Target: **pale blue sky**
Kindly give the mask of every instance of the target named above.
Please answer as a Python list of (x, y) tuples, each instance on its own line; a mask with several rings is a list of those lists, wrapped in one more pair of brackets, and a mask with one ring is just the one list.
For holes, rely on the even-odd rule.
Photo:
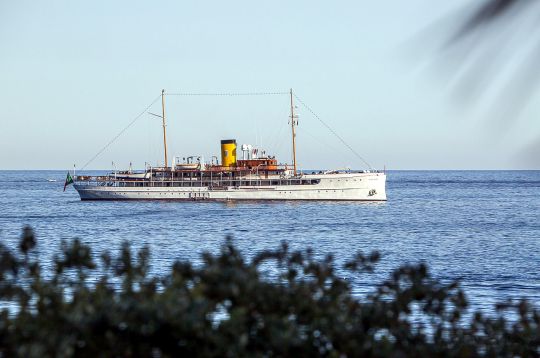
[[(183, 1), (4, 1), (0, 1), (0, 169), (60, 169), (83, 165), (155, 98), (163, 88), (170, 92), (220, 92), (287, 91), (290, 87), (374, 167), (396, 169), (487, 169), (540, 168), (540, 161), (532, 143), (540, 137), (540, 124), (537, 119), (540, 103), (535, 97), (510, 128), (498, 129), (484, 110), (466, 109), (451, 94), (435, 66), (428, 65), (434, 44), (452, 30), (452, 21), (442, 21), (435, 34), (431, 25), (468, 1), (415, 0), (343, 1)], [(203, 155), (208, 158), (219, 153), (219, 139), (235, 138), (241, 143), (259, 143), (284, 162), (290, 159), (290, 136), (287, 125), (288, 97), (167, 97), (169, 156)], [(110, 168), (113, 160), (120, 169), (132, 161), (136, 167), (162, 160), (160, 122), (146, 114), (88, 168)], [(298, 130), (298, 161), (302, 168), (362, 167), (360, 161), (300, 106), (300, 126)], [(158, 104), (151, 111), (160, 112)]]

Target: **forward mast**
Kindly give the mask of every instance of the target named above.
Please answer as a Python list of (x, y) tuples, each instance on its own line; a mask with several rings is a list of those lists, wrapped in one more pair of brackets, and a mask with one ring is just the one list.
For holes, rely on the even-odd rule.
[(296, 143), (295, 138), (296, 140), (295, 126), (298, 125), (298, 116), (295, 116), (294, 112), (293, 93), (292, 87), (290, 90), (290, 121), (292, 133), (292, 150), (293, 158), (294, 176), (297, 176), (296, 150)]

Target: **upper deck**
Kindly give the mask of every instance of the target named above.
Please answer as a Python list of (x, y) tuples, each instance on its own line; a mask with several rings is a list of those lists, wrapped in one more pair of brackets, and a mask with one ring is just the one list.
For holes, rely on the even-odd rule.
[(92, 186), (139, 187), (206, 187), (211, 188), (269, 186), (318, 185), (321, 181), (360, 180), (364, 177), (385, 174), (377, 171), (322, 171), (316, 172), (312, 171), (308, 173), (303, 172), (294, 177), (288, 170), (243, 170), (239, 168), (224, 171), (213, 168), (209, 170), (165, 170), (168, 168), (160, 168), (154, 170), (138, 173), (117, 172), (102, 176), (88, 176), (80, 175), (73, 178), (77, 185)]

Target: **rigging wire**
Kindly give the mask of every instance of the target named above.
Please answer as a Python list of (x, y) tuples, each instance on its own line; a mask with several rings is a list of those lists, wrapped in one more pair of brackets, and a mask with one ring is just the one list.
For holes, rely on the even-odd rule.
[(301, 103), (303, 107), (307, 110), (317, 119), (335, 136), (357, 157), (371, 170), (373, 170), (372, 166), (361, 156), (340, 136), (325, 122), (307, 105), (294, 93), (293, 92), (294, 97)]
[(290, 92), (219, 92), (211, 93), (213, 92), (207, 93), (192, 93), (188, 92), (186, 93), (165, 93), (166, 96), (254, 96), (277, 95), (286, 95)]
[[(305, 127), (303, 127), (300, 131), (300, 129), (297, 131), (303, 133), (301, 134), (306, 134), (318, 144), (324, 146), (328, 149), (331, 150), (337, 155), (343, 154), (343, 150), (342, 149), (340, 150), (329, 144), (325, 141), (319, 138), (311, 132), (307, 131)], [(345, 163), (343, 167), (346, 167)]]
[[(202, 93), (186, 92), (184, 93), (165, 93), (166, 96), (255, 96), (278, 95), (289, 95), (291, 92), (214, 92)], [(162, 95), (160, 94), (139, 114), (125, 127), (114, 137), (99, 151), (89, 160), (88, 160), (80, 170), (83, 170), (97, 158), (140, 118), (145, 114), (152, 105), (160, 99)], [(372, 166), (361, 156), (340, 136), (325, 122), (306, 104), (293, 92), (294, 97), (318, 120), (335, 136), (357, 157), (371, 170)]]
[(149, 108), (156, 102), (161, 98), (161, 94), (160, 94), (139, 114), (125, 127), (113, 138), (99, 151), (89, 160), (84, 165), (80, 170), (83, 170), (90, 164), (100, 155), (111, 145), (127, 130), (139, 119), (145, 114), (146, 114)]
[(274, 152), (279, 152), (280, 149), (283, 142), (283, 138), (282, 138), (281, 134), (285, 125), (285, 121), (280, 121), (280, 125), (278, 131), (274, 135), (269, 141), (270, 144), (271, 142), (271, 146), (268, 148), (272, 148)]

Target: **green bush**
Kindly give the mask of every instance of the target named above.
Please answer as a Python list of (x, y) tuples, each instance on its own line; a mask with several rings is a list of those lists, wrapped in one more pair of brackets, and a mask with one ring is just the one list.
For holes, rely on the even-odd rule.
[[(26, 228), (16, 253), (0, 246), (0, 303), (3, 309), (0, 315), (0, 356), (215, 356), (328, 356), (335, 357), (368, 356), (394, 357), (411, 356), (454, 356), (465, 357), (488, 356), (540, 356), (539, 313), (525, 301), (500, 305), (492, 318), (478, 312), (470, 314), (465, 296), (457, 283), (443, 284), (432, 279), (425, 265), (404, 266), (395, 270), (386, 281), (374, 287), (371, 295), (361, 299), (352, 295), (350, 283), (336, 274), (336, 265), (331, 256), (317, 261), (310, 250), (291, 251), (284, 242), (277, 250), (261, 252), (248, 261), (235, 247), (231, 238), (225, 241), (219, 254), (203, 253), (200, 266), (178, 260), (169, 271), (158, 277), (149, 275), (149, 250), (134, 252), (125, 243), (118, 255), (102, 254), (100, 262), (95, 263), (90, 247), (76, 239), (62, 244), (61, 252), (54, 260), (54, 272), (42, 272), (33, 232)], [(358, 275), (371, 271), (380, 257), (374, 253), (368, 256), (358, 254), (343, 268)], [(277, 273), (271, 276), (261, 273), (263, 268)]]

